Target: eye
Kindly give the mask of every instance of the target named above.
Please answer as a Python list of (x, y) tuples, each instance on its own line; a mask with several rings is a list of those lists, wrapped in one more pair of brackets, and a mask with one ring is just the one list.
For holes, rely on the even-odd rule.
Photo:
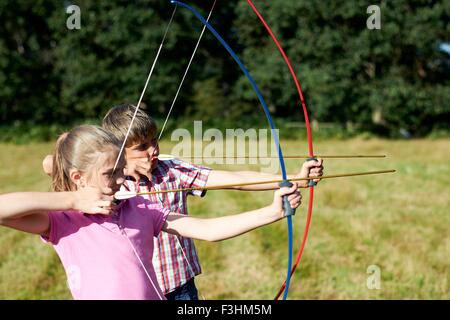
[(112, 174), (113, 173), (111, 169), (110, 171), (108, 171), (104, 173), (103, 172), (103, 176), (110, 177)]
[(121, 168), (117, 168), (117, 169), (114, 175), (115, 178), (119, 177), (123, 175), (124, 168), (122, 166)]
[(146, 143), (142, 144), (137, 148), (142, 151), (144, 150), (147, 150), (148, 148), (148, 144)]

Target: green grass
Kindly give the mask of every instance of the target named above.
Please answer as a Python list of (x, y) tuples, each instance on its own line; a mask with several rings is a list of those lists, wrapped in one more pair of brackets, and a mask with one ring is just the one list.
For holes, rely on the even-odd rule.
[[(346, 141), (331, 140), (315, 142), (315, 152), (325, 154), (356, 154), (385, 153), (389, 158), (372, 160), (328, 160), (325, 164), (327, 174), (388, 169), (393, 168), (398, 170), (397, 174), (325, 180), (316, 188), (312, 226), (302, 262), (291, 283), (290, 299), (449, 299), (450, 259), (449, 175), (450, 139), (398, 141), (352, 139)], [(287, 258), (287, 244), (286, 223), (282, 221), (237, 238), (218, 243), (197, 242), (204, 273), (196, 279), (201, 299), (272, 299), (285, 277)], [(37, 236), (28, 235), (0, 227), (0, 299), (70, 299), (63, 270), (56, 255), (51, 247), (43, 244)], [(44, 155), (51, 151), (52, 144), (36, 144), (22, 145), (0, 144), (0, 178), (3, 183), (0, 192), (38, 190), (49, 191), (49, 178), (42, 173), (41, 164)], [(190, 198), (189, 208), (192, 215), (209, 217), (235, 213), (267, 205), (272, 197), (272, 192), (210, 191), (204, 199)], [(308, 193), (305, 189), (302, 207), (294, 218), (295, 246), (296, 251), (304, 227)], [(377, 265), (381, 271), (381, 290), (369, 290), (366, 285), (367, 269), (371, 265)], [(304, 141), (281, 141), (285, 154), (302, 153), (306, 148)], [(297, 161), (291, 160), (287, 162), (288, 172), (294, 172), (300, 166)], [(257, 167), (235, 166), (216, 166), (220, 169), (239, 170)], [(162, 153), (170, 153), (169, 144), (162, 142)]]

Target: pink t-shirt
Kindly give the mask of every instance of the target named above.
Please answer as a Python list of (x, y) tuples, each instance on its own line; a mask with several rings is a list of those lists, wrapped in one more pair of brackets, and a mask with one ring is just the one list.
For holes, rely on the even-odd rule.
[[(51, 226), (49, 237), (44, 239), (53, 245), (61, 260), (66, 272), (68, 284), (74, 299), (166, 299), (159, 287), (152, 263), (153, 247), (153, 238), (158, 235), (168, 215), (169, 211), (141, 197), (135, 197), (121, 203), (114, 215), (90, 215), (75, 211), (58, 211), (49, 213)], [(136, 252), (145, 267), (145, 271), (137, 257)]]

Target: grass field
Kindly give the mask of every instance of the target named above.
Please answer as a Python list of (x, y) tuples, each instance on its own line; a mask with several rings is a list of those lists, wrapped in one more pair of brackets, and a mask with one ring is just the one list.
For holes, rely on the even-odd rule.
[[(315, 142), (315, 152), (325, 154), (387, 154), (389, 158), (372, 160), (330, 160), (325, 162), (326, 174), (387, 169), (398, 169), (397, 173), (392, 175), (346, 178), (322, 181), (316, 189), (311, 231), (302, 262), (291, 283), (290, 299), (449, 299), (450, 259), (450, 178), (450, 139), (397, 141), (355, 139), (344, 141), (332, 140)], [(272, 299), (285, 277), (287, 257), (286, 222), (282, 221), (234, 239), (218, 243), (197, 242), (204, 273), (196, 279), (201, 299)], [(29, 235), (0, 227), (0, 299), (71, 299), (70, 293), (66, 287), (65, 276), (58, 258), (51, 247), (43, 244), (37, 236)], [(19, 146), (0, 144), (0, 178), (2, 182), (0, 192), (49, 190), (49, 179), (41, 172), (41, 159), (52, 150), (52, 144), (35, 144)], [(204, 199), (191, 198), (189, 207), (192, 215), (209, 217), (240, 212), (269, 204), (273, 192), (210, 191)], [(304, 226), (308, 194), (304, 190), (304, 202), (294, 219), (295, 245), (297, 251)], [(379, 266), (381, 273), (381, 289), (367, 289), (368, 267), (372, 265)], [(303, 141), (283, 141), (284, 154), (302, 153), (306, 148)], [(252, 169), (256, 166), (240, 166), (216, 166), (216, 168), (235, 170)], [(287, 161), (288, 171), (293, 173), (299, 165), (297, 161)], [(163, 141), (161, 153), (168, 152)]]

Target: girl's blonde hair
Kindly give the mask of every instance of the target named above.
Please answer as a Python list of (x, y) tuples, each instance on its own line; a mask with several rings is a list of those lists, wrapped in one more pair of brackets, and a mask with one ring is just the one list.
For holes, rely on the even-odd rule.
[(91, 125), (81, 125), (68, 132), (62, 134), (58, 139), (56, 143), (55, 152), (53, 157), (52, 180), (52, 189), (55, 191), (72, 191), (76, 190), (76, 185), (70, 180), (70, 169), (74, 168), (82, 172), (89, 173), (91, 168), (95, 163), (98, 157), (99, 153), (111, 150), (111, 148), (120, 148), (120, 142), (112, 135), (100, 127)]

